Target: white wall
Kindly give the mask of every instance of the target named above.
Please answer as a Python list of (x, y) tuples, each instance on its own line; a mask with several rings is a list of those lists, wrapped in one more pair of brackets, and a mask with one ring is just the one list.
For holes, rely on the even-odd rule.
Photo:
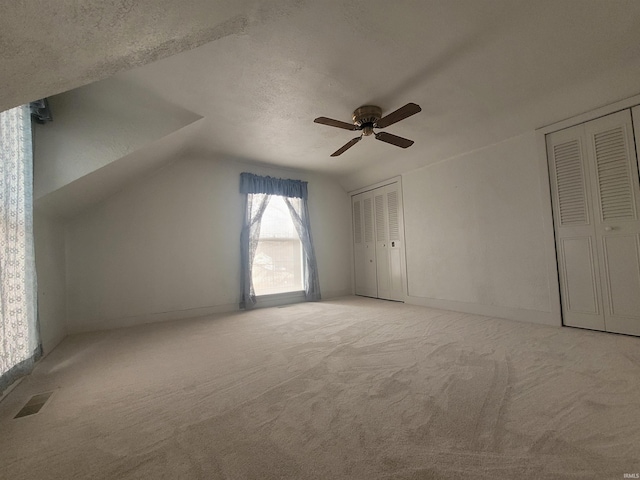
[(54, 121), (43, 125), (34, 125), (34, 197), (38, 199), (126, 155), (199, 119), (198, 115), (171, 105), (147, 92), (125, 82), (111, 78), (51, 97), (49, 101)]
[(554, 266), (554, 246), (547, 186), (541, 172), (536, 135), (531, 132), (446, 161), (428, 166), (403, 175), (403, 185), (409, 302), (437, 307), (551, 324), (561, 325)]
[(34, 216), (34, 228), (35, 254), (38, 290), (38, 313), (41, 339), (45, 355), (49, 352), (66, 336), (65, 271), (65, 234), (64, 225), (61, 220), (35, 211)]
[(240, 255), (239, 240), (244, 204), (239, 189), (239, 174), (244, 171), (286, 178), (294, 178), (309, 181), (309, 206), (323, 298), (351, 293), (350, 228), (350, 205), (348, 196), (336, 181), (323, 176), (248, 165), (228, 160), (208, 158), (186, 158), (174, 162), (70, 221), (67, 230), (67, 278), (68, 326), (70, 332), (106, 328), (236, 309), (239, 301)]

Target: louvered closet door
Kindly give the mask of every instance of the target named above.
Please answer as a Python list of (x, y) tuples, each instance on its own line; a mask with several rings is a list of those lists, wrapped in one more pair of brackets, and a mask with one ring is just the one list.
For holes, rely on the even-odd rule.
[(372, 192), (366, 192), (352, 197), (354, 233), (355, 287), (356, 294), (366, 296), (377, 297), (378, 293), (376, 270), (374, 215), (374, 202)]
[(591, 191), (590, 174), (586, 160), (587, 156), (584, 126), (580, 125), (547, 136), (547, 153), (549, 164), (556, 236), (558, 265), (562, 300), (563, 320), (565, 325), (601, 330), (605, 329), (600, 287), (600, 269), (594, 220), (591, 214)]
[(378, 289), (378, 297), (384, 299), (402, 301), (404, 297), (401, 266), (402, 248), (400, 221), (400, 199), (398, 182), (387, 186), (379, 188), (374, 191), (375, 220), (376, 232), (376, 249)]
[(636, 335), (640, 335), (640, 186), (636, 151), (630, 111), (625, 110), (584, 124), (552, 134), (547, 137), (548, 158), (550, 167), (564, 324), (568, 325)]
[(604, 322), (607, 331), (640, 335), (640, 223), (638, 215), (640, 211), (640, 191), (637, 159), (630, 111), (626, 110), (585, 124), (585, 131), (588, 143), (589, 165), (592, 169), (592, 195), (594, 207), (594, 221), (601, 268), (601, 282), (603, 298)]

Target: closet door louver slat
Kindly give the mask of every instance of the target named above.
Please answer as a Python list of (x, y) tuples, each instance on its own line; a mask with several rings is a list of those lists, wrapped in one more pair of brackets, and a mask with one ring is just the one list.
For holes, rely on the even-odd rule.
[(375, 210), (376, 232), (376, 241), (380, 242), (384, 242), (386, 239), (386, 227), (384, 211), (384, 195), (375, 195)]
[(373, 237), (372, 200), (371, 198), (365, 198), (363, 204), (364, 202), (364, 239), (365, 243), (369, 243), (373, 241)]
[(553, 146), (555, 171), (557, 184), (560, 219), (560, 224), (564, 226), (569, 225), (586, 225), (588, 221), (586, 204), (585, 183), (580, 145), (579, 140), (574, 140)]
[(362, 243), (362, 226), (361, 209), (361, 205), (360, 201), (354, 201), (353, 206), (354, 230), (354, 241), (357, 245)]
[(593, 138), (595, 150), (597, 184), (600, 198), (601, 218), (603, 222), (614, 220), (635, 219), (634, 202), (630, 173), (628, 153), (626, 145), (626, 136), (623, 126), (610, 130), (594, 134)]
[(400, 239), (398, 210), (399, 209), (398, 200), (398, 194), (397, 190), (393, 190), (387, 194), (389, 227), (389, 241), (396, 241)]

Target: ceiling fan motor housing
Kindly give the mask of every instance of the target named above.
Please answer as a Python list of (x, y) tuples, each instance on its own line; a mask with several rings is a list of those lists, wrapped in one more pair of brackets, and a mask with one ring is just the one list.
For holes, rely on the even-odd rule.
[(381, 108), (377, 106), (366, 105), (358, 108), (353, 112), (353, 123), (363, 131), (363, 135), (367, 136), (373, 134), (373, 129), (378, 120), (382, 117), (382, 112)]

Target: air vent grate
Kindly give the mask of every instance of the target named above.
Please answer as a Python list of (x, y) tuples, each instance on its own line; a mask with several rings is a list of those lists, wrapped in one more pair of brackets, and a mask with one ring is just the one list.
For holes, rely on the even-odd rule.
[(29, 400), (17, 414), (14, 418), (19, 418), (27, 416), (33, 415), (39, 412), (51, 396), (53, 392), (47, 392), (32, 396)]

